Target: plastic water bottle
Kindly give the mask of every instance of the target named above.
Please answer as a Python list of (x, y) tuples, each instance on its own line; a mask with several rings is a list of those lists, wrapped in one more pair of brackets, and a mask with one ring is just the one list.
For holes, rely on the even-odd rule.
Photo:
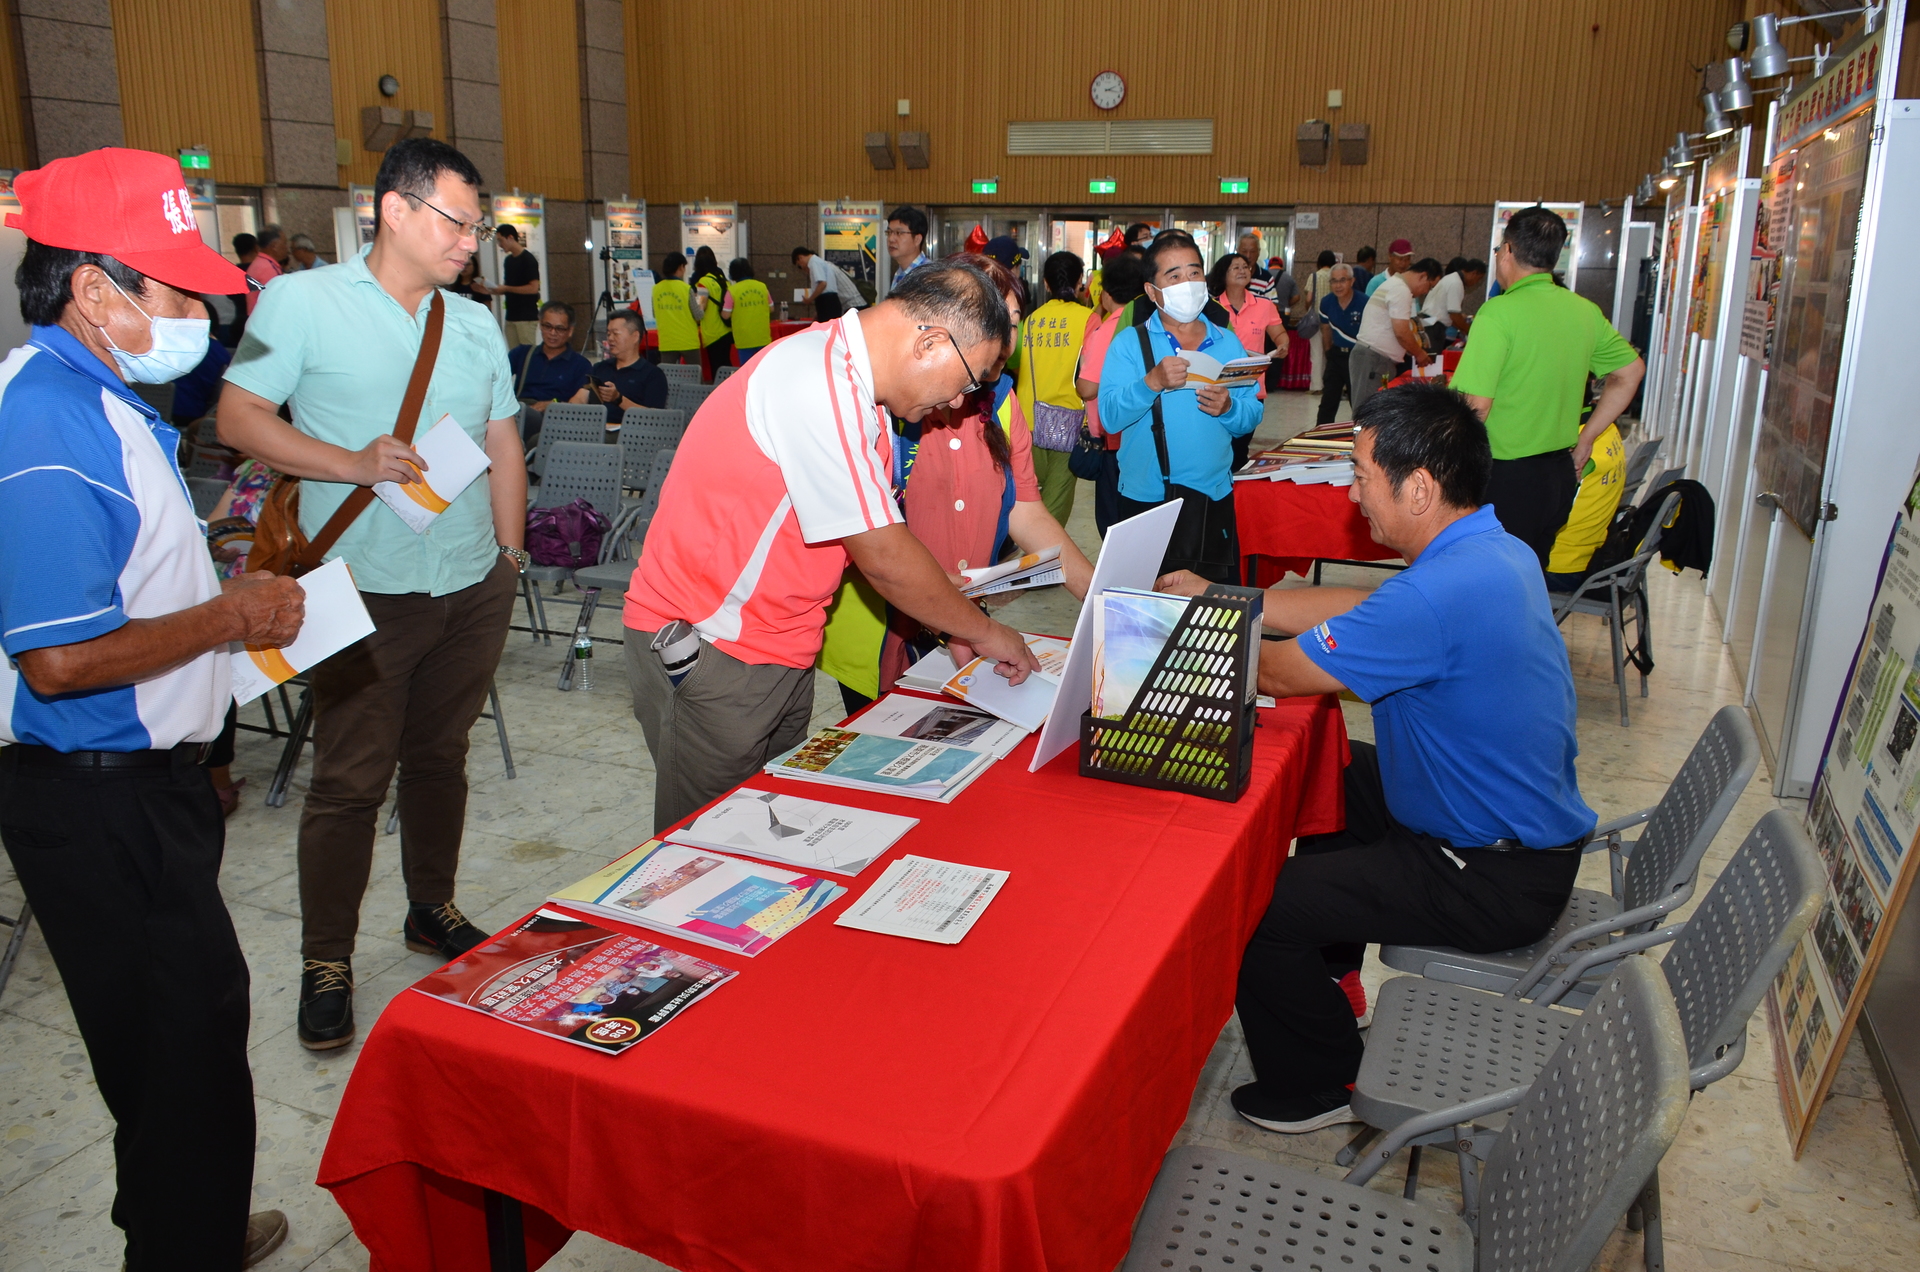
[(576, 691), (587, 692), (592, 690), (592, 639), (584, 632), (577, 634), (573, 645), (574, 673), (572, 679), (572, 688)]

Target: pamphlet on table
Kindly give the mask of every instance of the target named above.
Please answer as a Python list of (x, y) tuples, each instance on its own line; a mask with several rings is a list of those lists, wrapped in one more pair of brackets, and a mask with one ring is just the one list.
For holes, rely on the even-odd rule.
[(997, 758), (991, 752), (908, 738), (896, 738), (831, 727), (823, 728), (798, 747), (767, 763), (764, 771), (775, 776), (948, 803)]
[(414, 990), (522, 1028), (616, 1055), (644, 1038), (738, 973), (639, 937), (612, 932), (543, 908), (413, 986)]
[[(959, 669), (951, 653), (943, 644), (907, 668), (896, 680), (897, 687), (939, 693)], [(1061, 638), (1030, 633), (1021, 633), (1025, 642), (1038, 661), (1043, 672), (1056, 678), (1063, 674), (1071, 642)]]
[(1010, 591), (1064, 582), (1064, 570), (1057, 564), (1061, 548), (1056, 545), (992, 566), (966, 569), (960, 572), (967, 582), (960, 590), (969, 599)]
[(435, 520), (491, 464), (486, 454), (450, 415), (443, 415), (427, 433), (415, 441), (413, 448), (427, 463), (428, 470), (409, 483), (381, 482), (374, 485), (373, 492), (417, 534), (425, 533)]
[(296, 580), (305, 594), (305, 620), (294, 641), (279, 649), (236, 643), (231, 647), (231, 670), (233, 694), (236, 704), (244, 705), (276, 686), (313, 667), (340, 650), (371, 634), (376, 629), (344, 558), (335, 558)]
[[(739, 852), (808, 869), (856, 875), (918, 823), (918, 819), (745, 788), (727, 796), (686, 827), (670, 831), (666, 838), (675, 843), (724, 852)], [(969, 710), (915, 699), (902, 699), (942, 710)], [(1008, 728), (989, 716), (989, 723)]]
[(1222, 385), (1229, 387), (1255, 386), (1260, 383), (1272, 361), (1271, 355), (1267, 354), (1249, 356), (1222, 362), (1203, 352), (1181, 349), (1173, 355), (1187, 361), (1187, 384), (1182, 387), (1195, 388), (1204, 385)]
[(847, 891), (844, 886), (817, 877), (776, 868), (677, 843), (647, 842), (582, 881), (551, 895), (548, 900), (622, 922), (635, 923), (689, 940), (753, 956)]
[(1098, 718), (1124, 719), (1188, 606), (1189, 598), (1132, 588), (1110, 588), (1089, 601), (1095, 604), (1091, 714)]
[(955, 673), (942, 688), (943, 692), (990, 711), (1026, 733), (1040, 727), (1054, 707), (1059, 687), (1058, 679), (1041, 671), (1031, 672), (1019, 686), (998, 673), (996, 661), (985, 658), (975, 658)]
[(1001, 759), (1029, 732), (980, 707), (950, 700), (934, 700), (891, 692), (843, 726), (849, 731), (931, 741), (991, 752)]
[(836, 921), (836, 925), (946, 944), (959, 943), (1010, 876), (1008, 871), (962, 865), (908, 855), (890, 864), (867, 892), (846, 909)]
[(1233, 474), (1232, 481), (1286, 481), (1301, 485), (1322, 484), (1343, 487), (1352, 485), (1354, 473), (1352, 460), (1325, 458), (1288, 459), (1272, 457), (1257, 457)]

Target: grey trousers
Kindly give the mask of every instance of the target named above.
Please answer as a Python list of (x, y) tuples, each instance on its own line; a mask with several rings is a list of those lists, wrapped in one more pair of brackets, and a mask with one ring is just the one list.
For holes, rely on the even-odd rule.
[(702, 641), (695, 668), (676, 689), (650, 646), (654, 633), (625, 629), (625, 655), (634, 711), (656, 766), (655, 833), (661, 833), (761, 770), (768, 758), (795, 747), (807, 737), (813, 708), (814, 669), (745, 663)]
[(1349, 355), (1349, 392), (1356, 414), (1365, 401), (1382, 386), (1383, 382), (1397, 373), (1399, 359), (1393, 359), (1364, 343), (1357, 343)]

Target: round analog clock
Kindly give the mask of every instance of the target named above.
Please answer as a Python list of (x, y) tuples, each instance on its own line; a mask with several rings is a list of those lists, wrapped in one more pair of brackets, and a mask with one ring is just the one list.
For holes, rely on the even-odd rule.
[(1116, 108), (1123, 102), (1126, 92), (1126, 85), (1120, 74), (1113, 71), (1103, 71), (1093, 79), (1090, 88), (1090, 93), (1093, 104), (1101, 110), (1111, 110)]

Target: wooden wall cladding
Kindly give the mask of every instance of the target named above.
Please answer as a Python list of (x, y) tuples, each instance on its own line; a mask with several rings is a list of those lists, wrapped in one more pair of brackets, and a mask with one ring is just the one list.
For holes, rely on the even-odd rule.
[[(447, 121), (442, 44), (440, 0), (326, 0), (328, 35), (336, 135), (352, 140), (353, 160), (340, 168), (341, 184), (373, 184), (382, 155), (365, 150), (361, 143), (360, 110), (368, 105), (430, 111), (435, 117), (435, 135), (444, 137)], [(400, 86), (395, 98), (383, 98), (377, 86), (382, 75), (394, 75)]]
[(501, 0), (495, 7), (498, 35), (505, 174), (508, 185), (556, 200), (585, 199), (578, 23), (574, 0)]
[[(709, 198), (781, 203), (843, 197), (950, 204), (974, 202), (972, 178), (999, 177), (998, 205), (1485, 203), (1519, 197), (1595, 201), (1628, 193), (1681, 129), (1700, 126), (1697, 65), (1728, 54), (1724, 33), (1751, 5), (1743, 0), (1593, 0), (1583, 5), (1502, 0), (1438, 6), (1413, 0), (1361, 0), (1331, 9), (1316, 0), (1221, 0), (1201, 15), (1145, 0), (1113, 0), (1097, 7), (988, 1), (961, 8), (931, 0), (793, 0), (775, 7), (743, 0), (631, 0), (627, 6), (630, 146), (633, 192), (655, 202)], [(1090, 80), (1105, 68), (1122, 73), (1128, 92), (1114, 119), (1214, 118), (1215, 153), (1197, 156), (1007, 156), (1007, 122), (1102, 118), (1089, 99)], [(1301, 168), (1293, 142), (1296, 125), (1311, 118), (1372, 125), (1370, 163)], [(874, 171), (861, 145), (864, 132), (929, 132), (932, 167)], [(1247, 176), (1246, 196), (1219, 196), (1219, 177)], [(1088, 179), (1112, 176), (1119, 186), (1112, 196), (1088, 195)], [(1328, 111), (1327, 90), (1342, 89), (1344, 108)], [(910, 100), (911, 114), (896, 116), (898, 98)]]
[(207, 146), (216, 182), (259, 186), (266, 178), (259, 71), (251, 0), (111, 0), (115, 55), (126, 146), (171, 154), (188, 147)]

